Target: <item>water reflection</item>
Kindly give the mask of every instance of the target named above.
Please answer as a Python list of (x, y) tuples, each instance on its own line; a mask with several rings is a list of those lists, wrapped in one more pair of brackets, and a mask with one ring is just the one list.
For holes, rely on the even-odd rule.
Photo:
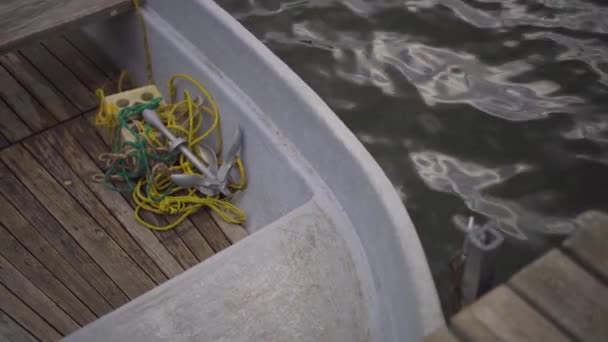
[[(541, 234), (566, 234), (572, 232), (576, 226), (569, 220), (542, 215), (526, 209), (514, 202), (494, 197), (484, 192), (493, 186), (504, 182), (526, 172), (530, 172), (530, 165), (520, 164), (491, 169), (472, 163), (461, 162), (455, 158), (430, 151), (411, 153), (411, 158), (419, 175), (430, 188), (437, 191), (453, 193), (461, 198), (469, 209), (486, 217), (493, 226), (514, 238), (524, 240), (531, 236)], [(454, 216), (454, 223), (464, 229), (465, 221), (459, 216)], [(543, 196), (550, 197), (551, 193), (547, 193)]]
[(472, 215), (477, 222), (495, 225), (509, 237), (501, 268), (506, 276), (572, 231), (583, 218), (608, 208), (608, 176), (608, 22), (608, 4), (600, 0), (217, 0), (294, 70), (329, 104), (374, 155), (397, 189), (417, 228), (444, 303), (448, 292), (449, 280), (446, 262), (461, 245), (463, 237), (458, 228)]

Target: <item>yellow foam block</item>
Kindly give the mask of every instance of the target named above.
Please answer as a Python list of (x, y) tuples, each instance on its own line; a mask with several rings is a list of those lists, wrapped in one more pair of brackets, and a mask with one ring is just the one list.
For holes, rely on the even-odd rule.
[[(153, 85), (149, 85), (114, 94), (105, 98), (105, 102), (106, 108), (115, 108), (119, 110), (125, 107), (144, 103), (158, 97), (163, 97), (157, 87)], [(165, 104), (164, 97), (161, 101), (161, 105)]]
[[(123, 108), (125, 107), (144, 103), (158, 97), (163, 97), (157, 87), (153, 85), (149, 85), (141, 87), (122, 92), (105, 97), (104, 104), (105, 108), (115, 115)], [(124, 128), (120, 131), (123, 137), (123, 141), (135, 141), (135, 137), (126, 129)], [(164, 98), (160, 101), (160, 105), (166, 105)]]

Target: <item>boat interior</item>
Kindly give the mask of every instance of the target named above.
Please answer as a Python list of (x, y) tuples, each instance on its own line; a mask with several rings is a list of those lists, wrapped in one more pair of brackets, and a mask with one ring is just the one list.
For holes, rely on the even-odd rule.
[[(2, 145), (0, 171), (1, 208), (0, 257), (2, 282), (0, 286), (3, 329), (8, 327), (41, 340), (57, 340), (201, 262), (246, 236), (246, 231), (240, 226), (227, 223), (207, 210), (201, 210), (173, 230), (158, 232), (144, 228), (133, 219), (133, 201), (129, 195), (106, 190), (93, 176), (103, 171), (98, 155), (111, 150), (109, 131), (93, 124), (98, 102), (92, 91), (100, 87), (114, 92), (119, 71), (81, 32), (75, 32), (25, 45), (0, 56), (0, 141)], [(158, 223), (162, 224), (163, 217), (149, 217)]]
[[(177, 11), (169, 1), (154, 1), (137, 16), (131, 11), (137, 0), (73, 1), (11, 0), (0, 6), (0, 221), (0, 339), (54, 341), (67, 336), (67, 341), (146, 340), (266, 340), (337, 341), (400, 340), (407, 335), (420, 337), (444, 323), (425, 258), (414, 229), (394, 189), (368, 153), (316, 94), (227, 14), (209, 0), (184, 2)], [(94, 123), (99, 104), (96, 88), (113, 95), (119, 89), (146, 85), (146, 53), (151, 52), (155, 83), (163, 94), (169, 93), (165, 82), (175, 73), (185, 73), (204, 84), (219, 104), (224, 139), (240, 128), (244, 132), (241, 156), (247, 172), (248, 187), (233, 202), (248, 214), (243, 225), (229, 224), (211, 210), (199, 210), (172, 230), (154, 231), (140, 225), (132, 215), (136, 205), (129, 193), (109, 191), (95, 178), (107, 166), (98, 156), (111, 150), (112, 134)], [(161, 227), (173, 218), (149, 214), (145, 219)], [(118, 86), (122, 69), (129, 72), (131, 84)], [(84, 20), (104, 18), (79, 28)], [(178, 88), (196, 90), (184, 82)]]

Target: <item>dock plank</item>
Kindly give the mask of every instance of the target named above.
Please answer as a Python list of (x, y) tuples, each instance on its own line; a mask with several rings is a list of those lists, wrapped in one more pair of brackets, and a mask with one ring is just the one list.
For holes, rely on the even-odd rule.
[(33, 342), (38, 341), (28, 331), (23, 328), (16, 322), (7, 315), (7, 314), (0, 310), (0, 336), (6, 341), (18, 341)]
[(86, 57), (63, 37), (56, 37), (45, 40), (42, 44), (57, 58), (62, 61), (69, 61), (66, 66), (90, 91), (94, 91), (99, 88), (103, 89), (107, 93), (116, 93), (116, 84), (112, 81)]
[(430, 335), (424, 338), (424, 342), (456, 342), (460, 341), (447, 327), (443, 327), (443, 328), (437, 330)]
[(38, 339), (42, 341), (54, 342), (60, 339), (61, 335), (51, 326), (17, 297), (7, 289), (4, 285), (0, 284), (0, 309), (22, 326)]
[(470, 310), (466, 309), (462, 310), (451, 319), (452, 330), (471, 341), (498, 341), (499, 339), (482, 323), (478, 319), (474, 317)]
[[(72, 170), (70, 166), (64, 161), (60, 154), (56, 151), (45, 137), (52, 135), (46, 132), (23, 141), (25, 146), (37, 159), (40, 164), (56, 179), (63, 185), (64, 189), (74, 197), (85, 209), (89, 214), (114, 240), (148, 276), (152, 278), (156, 284), (162, 283), (166, 278), (160, 270), (144, 251), (107, 209)], [(53, 144), (58, 146), (62, 144), (62, 139), (55, 137)], [(150, 290), (153, 284), (150, 282)]]
[(1, 132), (0, 133), (0, 149), (5, 147), (9, 145), (9, 141), (3, 136)]
[[(0, 190), (7, 199), (16, 207), (20, 209), (21, 213), (61, 254), (73, 267), (77, 269), (84, 278), (88, 280), (95, 289), (114, 307), (118, 307), (127, 302), (127, 297), (91, 257), (55, 219), (37, 199), (33, 194), (29, 192), (17, 177), (6, 167), (4, 163), (0, 163)], [(5, 149), (0, 154), (4, 155)]]
[(0, 98), (0, 132), (8, 141), (13, 142), (20, 140), (30, 135), (32, 132), (26, 124), (22, 121), (12, 109), (8, 107), (6, 103)]
[(50, 298), (62, 309), (80, 325), (84, 325), (92, 321), (96, 318), (95, 314), (88, 308), (66, 287), (48, 270), (22, 245), (17, 241), (1, 223), (0, 226), (0, 254), (30, 281), (46, 294)]
[(146, 275), (114, 241), (103, 230), (86, 212), (52, 177), (40, 164), (36, 162), (31, 154), (22, 145), (16, 145), (3, 150), (1, 155), (2, 159), (18, 178), (27, 187), (55, 218), (88, 253), (108, 275), (125, 293), (129, 298), (133, 298), (144, 293), (154, 285)]
[[(99, 163), (97, 157), (102, 153), (106, 153), (111, 149), (101, 137), (103, 133), (98, 135), (96, 132), (100, 132), (104, 128), (95, 127), (90, 123), (91, 117), (88, 117), (88, 120), (83, 120), (79, 121), (73, 125), (73, 132), (89, 155)], [(183, 240), (179, 236), (174, 230), (167, 231), (153, 231), (157, 237), (175, 258), (177, 259), (184, 269), (190, 268), (199, 262)], [(162, 217), (143, 212), (142, 216), (151, 223), (158, 226), (166, 225), (167, 221)], [(130, 195), (122, 194), (126, 201), (134, 208), (135, 205)], [(103, 165), (97, 164), (101, 167)]]
[(47, 35), (75, 27), (87, 21), (111, 17), (128, 10), (134, 6), (131, 0), (63, 0), (59, 1), (47, 0), (4, 0), (0, 5), (0, 50), (7, 50), (25, 42), (37, 39)]
[(78, 329), (79, 325), (49, 298), (24, 276), (9, 262), (4, 257), (0, 256), (0, 282), (15, 295), (23, 301), (30, 307), (36, 308), (37, 313), (41, 315), (47, 321), (59, 332), (65, 335)]
[(97, 100), (93, 92), (86, 88), (80, 80), (44, 47), (40, 44), (33, 44), (21, 48), (20, 52), (60, 91), (78, 108), (80, 113), (92, 110), (98, 105)]
[(22, 55), (16, 52), (10, 52), (0, 57), (0, 63), (5, 68), (59, 121), (65, 120), (77, 114), (78, 110), (48, 81), (44, 77), (40, 72), (33, 67), (30, 62), (25, 59)]
[(570, 339), (548, 321), (511, 290), (505, 286), (500, 286), (487, 294), (468, 308), (473, 316), (479, 321), (494, 335), (500, 340), (507, 341), (569, 341)]
[(577, 338), (586, 341), (597, 341), (608, 338), (608, 320), (606, 316), (608, 312), (608, 287), (583, 270), (575, 263), (558, 250), (554, 250), (529, 265), (514, 276), (509, 282), (519, 293), (549, 316), (563, 328)]
[[(2, 211), (0, 217), (0, 223), (20, 242), (51, 272), (80, 299), (99, 317), (111, 311), (111, 306), (78, 272), (48, 241), (61, 241), (59, 236), (57, 239), (47, 241), (18, 211), (4, 196), (0, 194), (0, 207)], [(51, 233), (56, 225), (49, 221), (48, 226)], [(78, 251), (74, 250), (75, 256), (71, 259), (77, 259)], [(71, 244), (67, 243), (64, 246), (71, 248)], [(89, 274), (85, 268), (83, 274)], [(0, 173), (0, 175), (6, 175), (6, 173)]]
[[(51, 142), (73, 169), (102, 202), (108, 208), (146, 252), (151, 259), (155, 262), (167, 277), (171, 278), (185, 270), (180, 265), (160, 242), (154, 234), (148, 229), (143, 229), (140, 224), (136, 222), (133, 216), (133, 209), (125, 199), (118, 193), (106, 190), (103, 185), (92, 180), (92, 176), (101, 172), (99, 168), (78, 143), (71, 133), (71, 125), (74, 123), (69, 123), (67, 127), (49, 131), (47, 138)], [(57, 143), (61, 140), (61, 144)]]
[(27, 90), (20, 85), (15, 78), (12, 77), (4, 67), (0, 66), (0, 96), (10, 107), (28, 126), (32, 130), (36, 132), (54, 125), (57, 121), (51, 114), (38, 103)]
[(608, 215), (597, 212), (593, 212), (585, 216), (582, 223), (573, 236), (568, 239), (564, 242), (564, 248), (570, 253), (588, 269), (599, 276), (605, 283), (608, 282)]

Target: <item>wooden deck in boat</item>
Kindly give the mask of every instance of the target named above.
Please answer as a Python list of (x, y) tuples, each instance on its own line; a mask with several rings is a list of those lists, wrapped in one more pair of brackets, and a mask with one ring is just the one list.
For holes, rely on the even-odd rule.
[(1, 0), (0, 5), (0, 51), (4, 51), (32, 39), (41, 39), (43, 35), (47, 35), (52, 32), (57, 32), (92, 19), (114, 16), (133, 7), (133, 0)]
[(97, 103), (93, 90), (101, 86), (112, 92), (117, 71), (80, 34), (71, 34), (27, 46), (0, 56), (0, 341), (56, 340), (118, 307), (209, 257), (245, 236), (245, 231), (240, 227), (221, 222), (205, 211), (199, 212), (177, 228), (166, 232), (154, 232), (138, 224), (133, 217), (133, 206), (129, 196), (105, 190), (90, 177), (101, 170), (96, 155), (109, 151), (108, 138), (90, 123)]
[(450, 321), (450, 325), (425, 338), (425, 342), (488, 341), (608, 341), (608, 217), (598, 214), (593, 217), (559, 248), (551, 251), (525, 268), (514, 276), (505, 284), (498, 287), (458, 313)]

